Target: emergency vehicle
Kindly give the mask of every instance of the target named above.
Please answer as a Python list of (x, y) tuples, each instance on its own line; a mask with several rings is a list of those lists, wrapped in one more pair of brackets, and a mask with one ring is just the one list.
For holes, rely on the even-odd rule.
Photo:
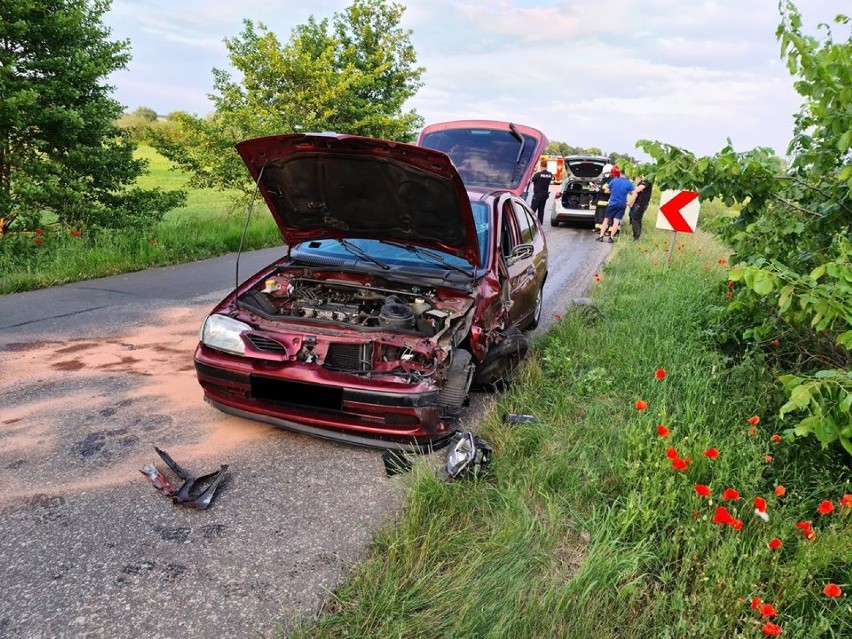
[(563, 156), (559, 155), (545, 155), (540, 156), (540, 162), (544, 160), (547, 164), (547, 170), (554, 175), (552, 182), (554, 184), (560, 184), (565, 178), (565, 165)]

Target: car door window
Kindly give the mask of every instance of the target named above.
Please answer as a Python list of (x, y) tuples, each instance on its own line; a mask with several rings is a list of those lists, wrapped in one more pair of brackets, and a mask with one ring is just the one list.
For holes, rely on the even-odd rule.
[(515, 218), (513, 209), (508, 199), (503, 205), (502, 209), (501, 224), (501, 252), (504, 257), (509, 257), (515, 246), (519, 243), (516, 238), (517, 234), (515, 227)]
[(513, 203), (513, 213), (519, 233), (520, 243), (527, 244), (532, 244), (535, 238), (535, 224), (531, 218), (519, 203)]

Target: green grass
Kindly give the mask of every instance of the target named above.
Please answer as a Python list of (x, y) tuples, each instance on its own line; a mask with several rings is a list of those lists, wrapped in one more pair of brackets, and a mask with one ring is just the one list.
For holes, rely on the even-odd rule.
[[(371, 555), (357, 568), (350, 582), (331, 597), (319, 619), (286, 631), (292, 637), (568, 637), (760, 637), (763, 620), (747, 605), (754, 596), (774, 604), (785, 637), (842, 637), (852, 632), (848, 595), (835, 600), (822, 596), (822, 587), (831, 581), (852, 592), (852, 514), (837, 502), (850, 488), (850, 470), (845, 453), (814, 448), (809, 441), (773, 443), (769, 437), (784, 428), (771, 414), (779, 399), (763, 368), (722, 358), (705, 334), (710, 314), (727, 300), (721, 249), (701, 233), (679, 241), (672, 265), (666, 263), (666, 235), (651, 229), (643, 243), (620, 243), (593, 292), (596, 307), (572, 309), (536, 346), (513, 390), (500, 398), (479, 433), (495, 447), (491, 472), (477, 481), (441, 481), (423, 462), (411, 473), (409, 499), (399, 520), (376, 537)], [(715, 506), (724, 503), (744, 523), (741, 530), (712, 523)], [(533, 413), (537, 423), (506, 426), (499, 419), (504, 412)], [(692, 460), (686, 471), (675, 471), (665, 453), (669, 446)], [(752, 499), (760, 494), (768, 500), (769, 523), (753, 515)], [(799, 520), (812, 521), (818, 537), (808, 542), (794, 525)], [(822, 499), (832, 499), (838, 512), (822, 518), (814, 511)], [(744, 496), (737, 502), (720, 502), (721, 492), (733, 486)], [(698, 482), (711, 486), (713, 499), (699, 498), (693, 488)], [(747, 420), (754, 413), (763, 417), (752, 436)], [(785, 545), (773, 552), (765, 544), (777, 535)], [(666, 424), (672, 433), (665, 439), (657, 435), (657, 424)], [(718, 460), (701, 456), (711, 446), (721, 451)], [(788, 488), (784, 498), (773, 495), (778, 483)], [(649, 404), (644, 412), (634, 407), (640, 397)], [(654, 379), (658, 367), (667, 371), (665, 380)]]
[[(0, 294), (17, 292), (159, 266), (183, 263), (237, 251), (245, 222), (246, 204), (238, 199), (238, 192), (223, 192), (210, 189), (193, 189), (186, 187), (190, 176), (171, 167), (169, 162), (148, 146), (139, 146), (136, 155), (149, 160), (149, 173), (139, 178), (137, 184), (143, 188), (187, 189), (187, 205), (167, 213), (162, 222), (150, 229), (143, 231), (110, 230), (73, 237), (53, 219), (43, 219), (42, 236), (31, 233), (10, 236), (0, 242)], [(247, 250), (282, 244), (280, 234), (263, 201), (256, 203), (243, 248)], [(40, 245), (34, 244), (37, 237), (42, 240)]]

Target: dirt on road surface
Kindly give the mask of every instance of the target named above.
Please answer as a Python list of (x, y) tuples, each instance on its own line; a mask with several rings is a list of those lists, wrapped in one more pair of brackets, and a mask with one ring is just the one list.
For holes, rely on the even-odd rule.
[[(5, 344), (0, 353), (0, 566), (4, 595), (0, 600), (0, 637), (241, 637), (271, 633), (280, 619), (317, 609), (325, 593), (313, 585), (319, 582), (333, 588), (362, 553), (374, 531), (397, 509), (401, 499), (400, 480), (387, 479), (379, 452), (337, 445), (225, 415), (203, 404), (193, 368), (192, 356), (204, 308), (169, 310), (144, 329), (103, 338)], [(198, 475), (230, 463), (227, 479), (208, 511), (177, 508), (138, 471), (150, 462), (167, 471), (152, 447), (165, 449), (177, 462)]]

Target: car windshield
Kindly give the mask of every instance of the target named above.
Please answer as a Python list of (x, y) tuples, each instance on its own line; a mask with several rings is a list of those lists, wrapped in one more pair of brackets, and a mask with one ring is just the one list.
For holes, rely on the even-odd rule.
[[(373, 263), (379, 262), (393, 268), (434, 266), (438, 270), (446, 270), (447, 266), (470, 273), (470, 264), (464, 259), (449, 253), (439, 251), (433, 247), (430, 251), (440, 255), (446, 264), (435, 258), (430, 258), (428, 251), (419, 253), (406, 249), (402, 243), (395, 244), (383, 242), (378, 239), (348, 238), (343, 242), (333, 239), (311, 240), (294, 246), (291, 254), (292, 258), (308, 261), (312, 259), (347, 259), (358, 258), (362, 255), (369, 255), (368, 262)], [(489, 233), (490, 224), (489, 215), (489, 208), (484, 202), (470, 202), (476, 228), (480, 259), (479, 267), (484, 268), (488, 261)]]
[(484, 129), (455, 129), (436, 131), (425, 136), (420, 142), (421, 146), (441, 151), (449, 155), (466, 186), (484, 188), (514, 189), (519, 186), (522, 176), (521, 167), (530, 165), (533, 161), (532, 156), (536, 147), (536, 139), (529, 135), (521, 135), (524, 145), (510, 130)]

